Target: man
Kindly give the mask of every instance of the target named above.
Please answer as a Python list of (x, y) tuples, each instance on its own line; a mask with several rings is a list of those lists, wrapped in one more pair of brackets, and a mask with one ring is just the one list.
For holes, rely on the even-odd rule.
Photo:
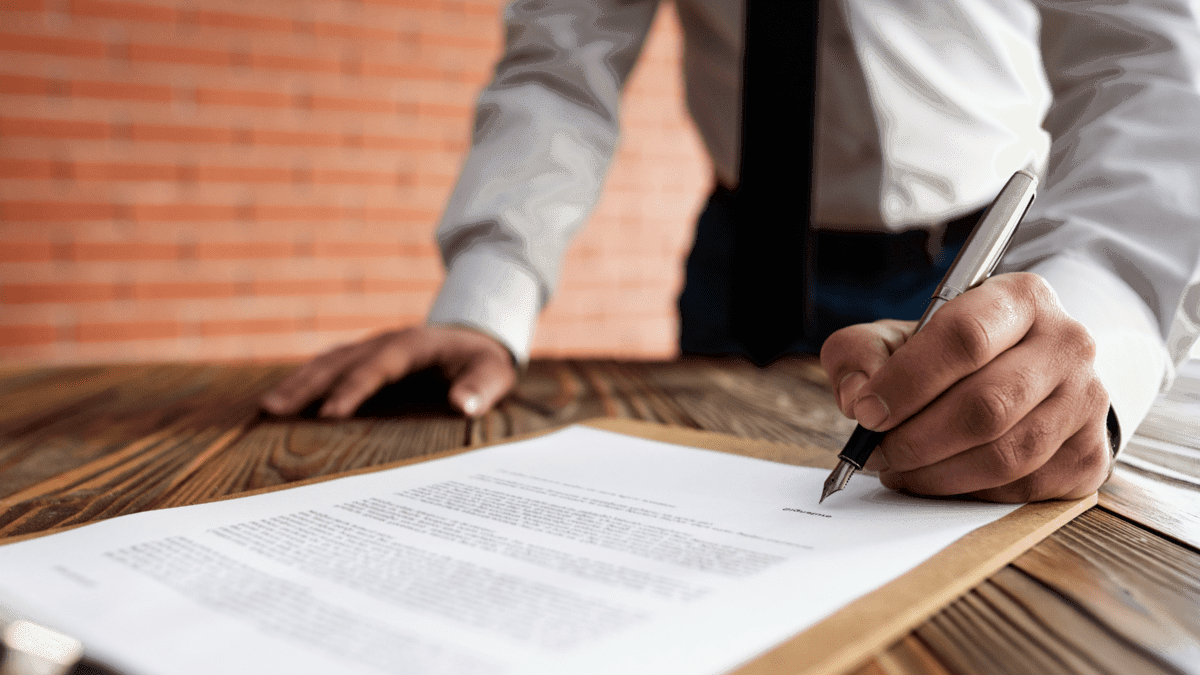
[[(962, 220), (986, 205), (1015, 170), (1027, 168), (1042, 176), (1042, 189), (998, 275), (947, 305), (918, 336), (887, 301), (845, 327), (826, 340), (820, 354), (842, 412), (870, 429), (891, 430), (869, 464), (889, 487), (930, 495), (967, 493), (1003, 502), (1078, 497), (1094, 491), (1106, 478), (1121, 437), (1128, 438), (1195, 339), (1200, 323), (1200, 96), (1200, 39), (1194, 5), (1186, 0), (1129, 4), (1014, 0), (966, 0), (924, 3), (899, 0), (828, 0), (821, 5), (812, 222), (819, 237), (897, 240), (916, 237), (931, 253), (953, 244)], [(328, 392), (322, 415), (347, 416), (379, 386), (426, 365), (440, 365), (451, 379), (450, 401), (468, 415), (481, 415), (514, 384), (514, 361), (526, 360), (536, 316), (554, 287), (563, 250), (595, 201), (616, 139), (619, 90), (635, 60), (657, 4), (654, 0), (517, 1), (507, 9), (506, 53), (479, 103), (473, 147), (438, 231), (449, 272), (426, 325), (381, 335), (319, 356), (263, 399), (266, 409), (283, 415)], [(718, 186), (701, 221), (681, 303), (684, 351), (719, 352), (729, 321), (705, 324), (708, 275), (707, 251), (721, 251), (720, 228), (745, 226), (720, 215), (725, 195), (737, 190), (743, 4), (737, 0), (675, 0), (684, 33), (688, 103), (714, 162)], [(818, 296), (837, 305), (837, 285), (817, 274)], [(875, 281), (859, 281), (842, 300), (874, 289)], [(937, 264), (921, 273), (936, 278)]]

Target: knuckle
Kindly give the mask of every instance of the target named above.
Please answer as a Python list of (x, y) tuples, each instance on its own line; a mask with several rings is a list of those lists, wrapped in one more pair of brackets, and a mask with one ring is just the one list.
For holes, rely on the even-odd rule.
[(823, 365), (834, 365), (843, 358), (850, 350), (851, 346), (855, 341), (854, 337), (856, 326), (849, 326), (838, 330), (831, 334), (824, 342), (820, 351), (820, 359)]
[(351, 371), (344, 376), (338, 391), (358, 390), (363, 388), (377, 386), (385, 380), (379, 370), (371, 364), (367, 364)]
[(366, 360), (365, 366), (373, 370), (380, 371), (384, 371), (389, 369), (391, 364), (395, 363), (401, 360), (405, 354), (409, 353), (411, 345), (408, 341), (402, 340), (394, 340), (383, 343), (379, 347), (370, 358)]
[(313, 365), (333, 363), (338, 361), (350, 353), (358, 349), (359, 345), (352, 343), (338, 346), (333, 348), (318, 355), (309, 365)]
[(1007, 292), (1016, 300), (1024, 304), (1029, 308), (1039, 312), (1046, 311), (1055, 311), (1061, 307), (1058, 297), (1048, 282), (1038, 274), (1027, 272), (1018, 272), (1004, 275)]
[(1111, 458), (1111, 452), (1103, 428), (1098, 425), (1093, 429), (1088, 431), (1078, 444), (1068, 444), (1064, 446), (1062, 452), (1073, 452), (1072, 472), (1078, 476), (1084, 476), (1101, 472), (1107, 472)]
[(1110, 398), (1107, 390), (1097, 376), (1092, 372), (1092, 376), (1085, 386), (1085, 393), (1086, 399), (1092, 408), (1098, 410), (1102, 409), (1106, 411), (1108, 407)]
[(1059, 332), (1059, 340), (1066, 356), (1079, 358), (1087, 362), (1092, 362), (1096, 356), (1097, 346), (1095, 340), (1089, 331), (1079, 322), (1071, 320), (1065, 322), (1064, 326)]
[(313, 362), (299, 370), (280, 385), (280, 389), (289, 393), (296, 395), (321, 386), (331, 379), (332, 368), (322, 363)]
[(1110, 462), (1110, 450), (1103, 441), (1090, 444), (1090, 450), (1081, 457), (1076, 470), (1076, 475), (1082, 477), (1102, 475), (1107, 473)]
[(1048, 491), (1047, 481), (1041, 475), (1039, 471), (1015, 481), (1011, 484), (1010, 495), (1012, 502), (1025, 503), (1043, 500), (1052, 496)]
[(1017, 443), (1026, 452), (1033, 454), (1038, 454), (1039, 450), (1058, 445), (1061, 424), (1058, 420), (1046, 415), (1033, 415), (1027, 417), (1022, 424), (1023, 428), (1019, 438), (1014, 438), (1012, 442)]
[(1026, 445), (1013, 434), (1009, 434), (991, 443), (987, 452), (983, 456), (985, 460), (984, 472), (1003, 484), (1009, 484), (1026, 476), (1027, 461), (1026, 452)]
[(1013, 287), (1014, 291), (1038, 302), (1049, 300), (1053, 297), (1053, 292), (1049, 285), (1040, 275), (1029, 272), (1016, 272), (1005, 276)]
[(944, 333), (944, 346), (947, 356), (952, 362), (966, 364), (972, 371), (980, 368), (990, 360), (992, 345), (992, 336), (986, 325), (976, 316), (967, 312), (955, 312), (948, 317), (948, 324)]
[(995, 384), (964, 393), (958, 418), (963, 431), (971, 438), (985, 441), (995, 439), (1011, 427), (1013, 412), (1016, 406), (1013, 393), (1010, 389)]
[(1072, 377), (1068, 377), (1058, 391), (1065, 405), (1076, 411), (1078, 416), (1083, 419), (1096, 419), (1103, 420), (1109, 405), (1109, 396), (1107, 390), (1094, 371), (1089, 370)]

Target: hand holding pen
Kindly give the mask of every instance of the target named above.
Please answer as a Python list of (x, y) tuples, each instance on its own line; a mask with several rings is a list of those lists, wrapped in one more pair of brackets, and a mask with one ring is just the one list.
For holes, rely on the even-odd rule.
[(1107, 431), (1108, 397), (1092, 366), (1095, 347), (1086, 329), (1063, 311), (1052, 288), (1039, 276), (1027, 273), (1004, 274), (987, 280), (1030, 201), (1036, 178), (1018, 171), (973, 231), (920, 323), (884, 321), (847, 327), (828, 338), (820, 358), (835, 387), (835, 397), (842, 413), (861, 423), (825, 490), (824, 498), (842, 488), (856, 469), (878, 470), (884, 486), (929, 495), (971, 494), (989, 500), (1011, 502), (1080, 497), (1092, 492), (1105, 480), (1112, 460)]

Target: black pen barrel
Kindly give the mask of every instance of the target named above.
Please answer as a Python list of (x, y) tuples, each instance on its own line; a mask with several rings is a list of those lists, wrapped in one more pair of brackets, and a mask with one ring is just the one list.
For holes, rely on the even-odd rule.
[(886, 432), (872, 431), (862, 426), (858, 425), (839, 455), (840, 458), (853, 464), (856, 468), (861, 470), (869, 457), (885, 436)]

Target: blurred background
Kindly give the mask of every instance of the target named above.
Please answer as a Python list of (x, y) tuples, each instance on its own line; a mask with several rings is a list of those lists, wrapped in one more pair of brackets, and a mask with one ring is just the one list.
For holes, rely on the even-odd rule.
[[(299, 359), (344, 341), (423, 320), (442, 277), (442, 268), (432, 234), (469, 142), (473, 104), (502, 47), (501, 0), (0, 0), (0, 363)], [(534, 355), (667, 358), (676, 352), (674, 301), (696, 213), (709, 186), (710, 167), (681, 103), (679, 32), (672, 7), (663, 6), (626, 92), (623, 138), (601, 203), (571, 250), (561, 290), (541, 320)]]

